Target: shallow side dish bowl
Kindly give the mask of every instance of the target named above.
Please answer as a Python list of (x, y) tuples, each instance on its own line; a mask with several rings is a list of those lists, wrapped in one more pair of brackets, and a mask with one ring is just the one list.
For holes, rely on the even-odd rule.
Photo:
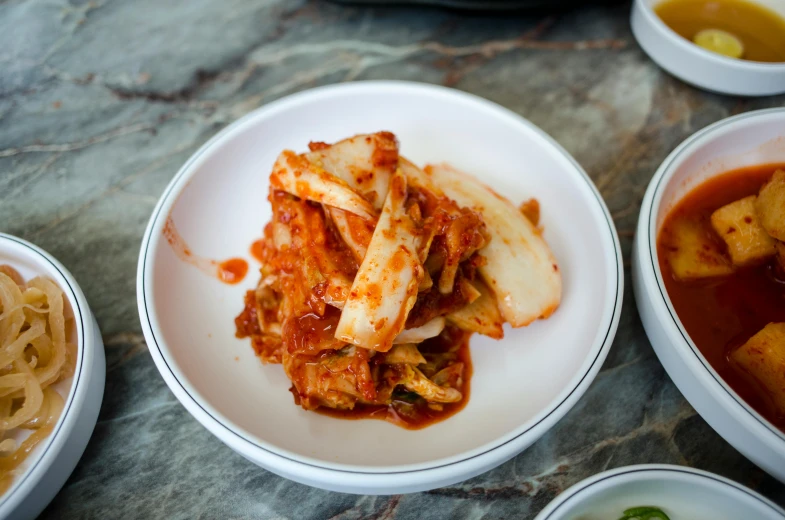
[[(189, 412), (222, 441), (248, 459), (280, 475), (313, 486), (344, 492), (385, 494), (421, 491), (458, 482), (497, 466), (526, 448), (559, 420), (582, 395), (598, 371), (615, 335), (621, 307), (623, 276), (618, 238), (604, 203), (585, 172), (556, 142), (523, 118), (486, 100), (451, 89), (405, 82), (362, 82), (320, 88), (289, 96), (250, 113), (215, 136), (188, 160), (169, 185), (154, 211), (141, 245), (137, 284), (139, 311), (150, 352), (166, 383)], [(475, 175), (517, 203), (534, 196), (541, 202), (545, 235), (559, 262), (565, 285), (562, 305), (551, 318), (522, 329), (508, 330), (502, 342), (476, 336), (470, 341), (474, 369), (469, 404), (454, 417), (421, 430), (409, 431), (379, 420), (345, 421), (302, 410), (294, 404), (282, 366), (260, 364), (248, 341), (234, 338), (234, 318), (242, 309), (243, 292), (256, 286), (258, 265), (247, 252), (269, 218), (268, 177), (275, 158), (285, 148), (304, 152), (310, 140), (333, 142), (352, 135), (388, 129), (398, 135), (402, 154), (420, 165), (445, 161)], [(240, 285), (229, 285), (177, 258), (162, 232), (170, 218), (194, 255), (219, 260), (237, 256), (248, 258), (252, 271)]]
[(772, 502), (753, 491), (730, 480), (711, 473), (681, 466), (648, 464), (617, 468), (595, 475), (576, 484), (562, 493), (537, 516), (534, 520), (572, 520), (611, 519), (621, 517), (624, 510), (640, 506), (655, 506), (660, 508), (673, 520), (711, 519), (720, 520), (754, 519), (759, 520), (782, 520), (785, 516), (785, 511)]
[(656, 172), (643, 199), (633, 250), (633, 286), (637, 305), (644, 327), (657, 355), (671, 378), (690, 403), (715, 430), (746, 457), (780, 480), (785, 482), (785, 434), (752, 409), (715, 371), (690, 338), (675, 311), (665, 288), (659, 265), (656, 244), (658, 234), (669, 211), (691, 190), (706, 180), (722, 173), (747, 166), (785, 162), (785, 109), (771, 109), (743, 114), (720, 121), (694, 134), (673, 151)]
[(105, 377), (105, 355), (101, 334), (85, 298), (74, 277), (53, 257), (33, 244), (13, 236), (0, 233), (0, 264), (11, 264), (27, 280), (40, 275), (45, 276), (54, 281), (63, 291), (66, 304), (74, 318), (70, 341), (77, 341), (77, 360), (73, 377), (55, 384), (55, 388), (64, 399), (64, 409), (52, 433), (34, 449), (22, 465), (22, 470), (6, 493), (0, 496), (0, 518), (27, 519), (35, 518), (46, 506), (61, 488), (75, 467), (86, 447), (95, 426), (103, 396)]
[[(744, 96), (764, 96), (785, 93), (785, 63), (768, 63), (729, 58), (702, 48), (681, 36), (668, 27), (655, 12), (654, 7), (663, 0), (634, 0), (631, 16), (632, 31), (638, 43), (654, 62), (674, 76), (689, 84), (708, 91), (724, 94)], [(785, 18), (785, 3), (780, 0), (749, 0), (775, 12)]]

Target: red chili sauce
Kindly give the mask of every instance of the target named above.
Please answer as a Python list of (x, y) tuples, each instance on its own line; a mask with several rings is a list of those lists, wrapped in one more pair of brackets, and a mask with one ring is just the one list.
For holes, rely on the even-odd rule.
[(462, 379), (463, 385), (457, 389), (461, 391), (463, 397), (458, 403), (440, 404), (441, 410), (430, 407), (426, 401), (415, 394), (407, 392), (394, 392), (391, 404), (387, 405), (376, 405), (358, 404), (351, 410), (343, 410), (321, 407), (315, 410), (318, 413), (332, 417), (346, 419), (376, 419), (385, 420), (407, 429), (414, 430), (421, 429), (446, 419), (462, 410), (469, 403), (470, 393), (470, 383), (473, 371), (469, 346), (469, 339), (472, 333), (453, 328), (450, 334), (444, 334), (432, 339), (426, 340), (418, 345), (420, 352), (424, 355), (431, 353), (440, 353), (454, 350), (455, 344), (460, 346), (455, 352), (458, 361), (463, 362), (464, 366)]
[[(692, 340), (713, 367), (731, 387), (752, 407), (779, 428), (785, 431), (785, 420), (775, 415), (766, 404), (765, 396), (729, 363), (729, 354), (748, 340), (770, 322), (785, 322), (785, 276), (774, 259), (761, 264), (739, 268), (732, 274), (716, 278), (693, 281), (676, 280), (667, 259), (668, 248), (674, 222), (685, 218), (699, 222), (709, 234), (717, 235), (709, 222), (711, 214), (720, 207), (750, 195), (756, 194), (777, 169), (782, 169), (785, 165), (763, 165), (731, 171), (704, 182), (684, 197), (666, 218), (658, 238), (657, 247), (660, 267), (668, 294), (678, 316)], [(718, 236), (721, 247), (726, 247)]]
[(263, 239), (259, 239), (254, 242), (253, 243), (250, 248), (250, 253), (257, 261), (262, 262), (264, 258), (265, 252), (265, 245)]
[(175, 255), (182, 261), (191, 265), (212, 276), (217, 276), (222, 282), (230, 284), (237, 284), (243, 280), (248, 271), (248, 264), (245, 260), (238, 258), (232, 258), (221, 262), (211, 259), (199, 256), (194, 253), (180, 234), (171, 216), (169, 216), (166, 221), (162, 232)]
[(218, 276), (221, 281), (230, 284), (236, 284), (243, 280), (249, 269), (248, 263), (244, 260), (239, 258), (232, 258), (218, 264)]

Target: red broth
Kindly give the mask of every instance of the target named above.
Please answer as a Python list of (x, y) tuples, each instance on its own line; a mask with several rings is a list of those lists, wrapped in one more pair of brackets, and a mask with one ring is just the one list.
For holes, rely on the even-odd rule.
[(783, 164), (770, 164), (731, 171), (704, 182), (692, 191), (668, 214), (658, 237), (657, 247), (660, 267), (668, 294), (679, 318), (693, 341), (712, 366), (732, 388), (752, 407), (781, 430), (785, 431), (785, 418), (776, 416), (767, 406), (760, 389), (752, 385), (729, 364), (729, 354), (771, 322), (785, 322), (785, 277), (774, 260), (762, 264), (738, 269), (733, 274), (715, 279), (684, 282), (675, 278), (666, 258), (674, 222), (683, 219), (697, 221), (710, 233), (714, 233), (710, 220), (711, 214), (720, 207), (750, 195), (757, 194), (762, 186), (776, 170), (785, 168)]

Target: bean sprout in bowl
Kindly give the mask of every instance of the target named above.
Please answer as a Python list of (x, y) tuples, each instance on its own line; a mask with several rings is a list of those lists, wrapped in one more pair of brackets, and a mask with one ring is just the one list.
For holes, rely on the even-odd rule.
[[(520, 117), (486, 101), (450, 89), (397, 82), (369, 82), (318, 89), (286, 98), (253, 112), (216, 136), (189, 160), (170, 184), (153, 214), (140, 251), (138, 278), (139, 309), (148, 345), (161, 374), (180, 401), (209, 430), (248, 459), (288, 478), (323, 488), (356, 493), (393, 493), (423, 490), (459, 481), (487, 470), (514, 456), (541, 436), (576, 402), (598, 371), (617, 329), (623, 283), (618, 242), (610, 217), (595, 187), (574, 160), (544, 133)], [(388, 130), (397, 137), (401, 155), (419, 166), (446, 162), (478, 179), (517, 205), (533, 197), (539, 201), (544, 238), (557, 261), (563, 284), (557, 311), (522, 328), (504, 328), (504, 338), (498, 341), (475, 334), (469, 343), (473, 369), (470, 397), (461, 410), (423, 429), (409, 430), (379, 420), (341, 420), (298, 408), (288, 390), (292, 383), (279, 365), (262, 365), (248, 341), (235, 338), (235, 318), (243, 309), (243, 295), (257, 286), (259, 265), (250, 250), (271, 218), (268, 177), (281, 150), (307, 151), (309, 141), (337, 142), (346, 137)], [(250, 276), (234, 268), (228, 285), (223, 266), (249, 264)]]

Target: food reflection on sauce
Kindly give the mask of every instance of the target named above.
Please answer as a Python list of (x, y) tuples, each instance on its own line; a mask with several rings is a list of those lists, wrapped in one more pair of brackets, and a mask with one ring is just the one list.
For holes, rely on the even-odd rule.
[(753, 408), (776, 426), (785, 432), (785, 417), (778, 416), (767, 403), (767, 396), (735, 367), (729, 359), (730, 354), (769, 324), (785, 322), (785, 274), (779, 268), (775, 259), (736, 268), (731, 274), (688, 281), (678, 280), (668, 259), (678, 248), (678, 228), (686, 221), (697, 223), (705, 237), (710, 237), (722, 252), (725, 246), (712, 227), (710, 220), (712, 213), (724, 206), (745, 197), (757, 194), (777, 169), (782, 169), (785, 165), (764, 165), (732, 171), (709, 180), (685, 196), (667, 216), (658, 237), (657, 248), (660, 266), (667, 292), (679, 318), (693, 342), (726, 383)]
[(242, 281), (246, 275), (249, 267), (246, 260), (239, 258), (233, 258), (223, 261), (219, 261), (202, 257), (194, 254), (183, 238), (179, 233), (171, 216), (169, 216), (166, 221), (163, 230), (163, 234), (178, 259), (197, 268), (206, 274), (217, 277), (221, 281), (228, 284), (236, 284)]

